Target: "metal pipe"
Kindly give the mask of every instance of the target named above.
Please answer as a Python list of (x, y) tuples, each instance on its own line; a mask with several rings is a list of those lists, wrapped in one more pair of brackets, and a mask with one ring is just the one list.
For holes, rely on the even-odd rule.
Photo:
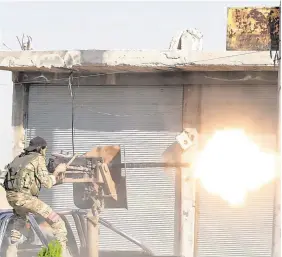
[(82, 228), (82, 229), (84, 233), (85, 239), (86, 237), (86, 233), (87, 229), (86, 224), (86, 218), (85, 218), (87, 213), (79, 210), (77, 213), (78, 213), (78, 216), (81, 222)]
[(125, 238), (131, 242), (138, 246), (148, 254), (153, 256), (154, 255), (153, 252), (142, 243), (135, 239), (131, 236), (128, 235), (115, 227), (110, 223), (102, 218), (100, 218), (99, 221), (102, 225), (108, 228), (121, 236)]
[(31, 214), (29, 215), (28, 215), (30, 223), (35, 232), (39, 238), (41, 242), (44, 246), (47, 246), (48, 245), (48, 241), (42, 232), (36, 220), (32, 214)]
[(108, 167), (111, 168), (182, 168), (186, 167), (187, 168), (191, 167), (191, 164), (189, 163), (178, 163), (180, 162), (175, 163), (157, 162), (142, 162), (138, 163), (128, 163), (112, 164), (108, 164)]
[(0, 236), (0, 249), (1, 249), (5, 233), (8, 225), (13, 216), (13, 213), (6, 213), (3, 215), (1, 215), (1, 219)]
[(71, 252), (72, 255), (75, 256), (79, 256), (79, 251), (77, 243), (76, 245), (76, 240), (72, 229), (67, 219), (64, 215), (60, 215), (60, 216), (65, 223), (65, 224), (67, 231), (68, 243), (68, 247)]
[(86, 241), (85, 234), (82, 227), (81, 220), (79, 217), (79, 214), (77, 212), (73, 212), (72, 215), (73, 218), (75, 223), (79, 238), (81, 243), (81, 247), (84, 248), (85, 248), (87, 244)]
[[(152, 251), (142, 243), (131, 236), (125, 233), (111, 224), (111, 223), (100, 217), (99, 219), (99, 223), (104, 226), (108, 228), (114, 232), (128, 240), (134, 244), (138, 246), (145, 252), (148, 254), (153, 256), (154, 255)], [(80, 219), (85, 219), (86, 211), (80, 210), (78, 210), (79, 215)], [(87, 221), (87, 228), (89, 224), (88, 218)], [(89, 222), (93, 224), (91, 221)]]
[[(87, 218), (87, 233), (88, 245), (87, 243), (88, 249), (88, 257), (99, 257), (99, 248), (98, 244), (99, 240), (99, 226), (97, 223), (95, 226), (94, 222)], [(153, 252), (142, 243), (112, 225), (111, 223), (100, 217), (99, 219), (99, 223), (133, 243), (141, 248), (145, 252), (150, 255), (154, 255)], [(14, 212), (10, 211), (6, 211), (8, 212), (0, 213), (0, 246), (1, 246), (6, 229), (8, 224), (12, 218)], [(67, 224), (67, 221), (65, 215), (73, 215), (76, 225), (78, 221), (77, 218), (79, 218), (81, 223), (85, 220), (86, 211), (75, 210), (73, 211), (63, 211), (58, 213)], [(48, 242), (41, 231), (33, 215), (29, 215), (29, 219), (34, 230), (40, 239), (43, 245), (47, 246)], [(85, 228), (86, 230), (85, 224), (80, 224), (83, 226), (79, 226), (82, 231), (80, 231), (85, 237)], [(68, 231), (70, 236), (74, 238), (74, 235)], [(71, 249), (77, 253), (78, 249)], [(70, 226), (66, 229), (70, 230)], [(81, 243), (86, 243), (85, 241)]]

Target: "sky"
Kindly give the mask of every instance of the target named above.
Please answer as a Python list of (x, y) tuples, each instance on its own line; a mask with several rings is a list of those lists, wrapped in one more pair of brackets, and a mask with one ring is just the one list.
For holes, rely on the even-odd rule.
[(167, 49), (172, 38), (180, 29), (195, 28), (203, 33), (204, 51), (225, 51), (227, 12), (227, 7), (258, 6), (279, 6), (279, 1), (256, 1), (250, 0), (248, 1), (157, 1), (116, 1), (70, 2), (66, 1), (58, 2), (37, 1), (29, 2), (0, 1), (0, 33), (5, 44), (12, 49), (20, 49), (16, 37), (26, 33), (34, 39), (32, 43), (35, 50), (91, 49)]

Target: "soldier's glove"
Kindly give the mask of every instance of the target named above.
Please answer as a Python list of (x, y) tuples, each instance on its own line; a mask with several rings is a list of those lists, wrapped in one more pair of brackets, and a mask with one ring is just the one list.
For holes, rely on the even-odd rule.
[(61, 172), (57, 174), (55, 178), (56, 178), (56, 185), (62, 184), (65, 177), (65, 176), (64, 172)]
[(53, 174), (55, 176), (56, 180), (56, 185), (58, 184), (62, 184), (63, 182), (63, 180), (65, 176), (65, 172), (67, 168), (66, 164), (64, 163), (60, 163), (56, 168)]

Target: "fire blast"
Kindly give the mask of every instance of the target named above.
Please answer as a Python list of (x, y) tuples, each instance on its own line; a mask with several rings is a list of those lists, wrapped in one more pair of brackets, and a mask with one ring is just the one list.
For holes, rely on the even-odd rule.
[(217, 131), (214, 135), (208, 142), (204, 149), (198, 155), (195, 165), (195, 176), (209, 193), (217, 195), (228, 202), (232, 205), (240, 205), (244, 203), (247, 193), (259, 189), (273, 180), (276, 175), (276, 155), (264, 152), (253, 142), (246, 135), (243, 130), (227, 130), (225, 131)]

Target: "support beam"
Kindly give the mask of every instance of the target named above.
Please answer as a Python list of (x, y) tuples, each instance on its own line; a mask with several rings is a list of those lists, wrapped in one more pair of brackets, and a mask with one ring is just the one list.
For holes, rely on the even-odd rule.
[(94, 219), (97, 217), (93, 217), (92, 212), (90, 211), (87, 216), (87, 241), (88, 257), (99, 257), (99, 224), (97, 219), (97, 223)]
[[(181, 203), (182, 201), (181, 208), (181, 226), (182, 224), (181, 233), (182, 236), (181, 241), (181, 255), (185, 257), (191, 257), (195, 256), (196, 240), (196, 199), (196, 187), (195, 180), (190, 176), (193, 172), (191, 168), (181, 168)], [(183, 129), (193, 128), (200, 132), (200, 115), (201, 89), (201, 85), (185, 85), (184, 88), (183, 115)], [(188, 151), (183, 152), (182, 157), (182, 161), (189, 162), (193, 162), (197, 150), (197, 146), (194, 148)], [(197, 138), (196, 145), (197, 145), (199, 140)]]
[[(198, 84), (218, 85), (277, 85), (278, 77), (277, 71), (271, 71), (250, 72), (244, 71), (237, 72), (235, 71), (230, 72), (226, 71), (202, 72), (165, 72), (143, 73), (126, 73), (106, 74), (84, 73), (74, 73), (73, 85), (89, 86), (93, 86), (97, 85), (102, 86), (110, 85), (119, 86), (136, 86), (175, 85), (200, 85)], [(69, 74), (63, 73), (25, 72), (21, 82), (39, 85), (44, 85), (48, 84), (57, 85), (68, 85)]]

